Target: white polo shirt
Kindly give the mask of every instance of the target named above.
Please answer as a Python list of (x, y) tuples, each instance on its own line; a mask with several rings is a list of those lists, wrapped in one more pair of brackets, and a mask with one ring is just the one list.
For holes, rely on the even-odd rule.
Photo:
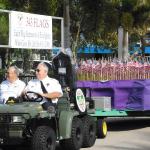
[(0, 102), (2, 103), (6, 103), (6, 101), (7, 101), (9, 97), (14, 97), (16, 98), (20, 96), (25, 88), (25, 86), (26, 86), (24, 82), (18, 79), (16, 81), (12, 83), (7, 80), (3, 81), (0, 85)]
[[(47, 76), (47, 77), (42, 80), (44, 86), (48, 93), (59, 92), (63, 95), (62, 88), (61, 90), (61, 86), (58, 81), (58, 80), (51, 78)], [(32, 79), (34, 80), (29, 81), (27, 87), (26, 85), (25, 91), (30, 91), (38, 93), (43, 93), (41, 86), (40, 80), (36, 79)], [(57, 98), (55, 99), (52, 100), (53, 103), (57, 103), (58, 99)], [(41, 103), (41, 104), (47, 101), (45, 97), (42, 102)]]

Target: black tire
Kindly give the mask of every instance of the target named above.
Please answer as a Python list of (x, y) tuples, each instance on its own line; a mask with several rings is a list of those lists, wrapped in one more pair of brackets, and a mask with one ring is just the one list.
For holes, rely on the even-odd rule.
[(83, 127), (82, 122), (79, 118), (75, 117), (72, 122), (72, 125), (71, 138), (69, 139), (62, 140), (61, 139), (60, 144), (63, 148), (63, 150), (65, 149), (66, 150), (78, 150), (82, 147), (83, 139)]
[(51, 127), (45, 126), (41, 126), (37, 128), (33, 136), (32, 143), (32, 150), (55, 150), (56, 144), (56, 135), (54, 131)]
[(8, 150), (14, 148), (13, 146), (3, 145), (1, 147), (0, 145), (0, 150)]
[(105, 138), (107, 134), (107, 124), (105, 120), (103, 119), (98, 119), (97, 122), (97, 137), (100, 138)]
[(83, 142), (82, 147), (85, 148), (93, 146), (95, 142), (96, 138), (96, 124), (92, 117), (90, 116), (86, 116), (82, 118), (84, 128), (83, 131), (84, 129)]

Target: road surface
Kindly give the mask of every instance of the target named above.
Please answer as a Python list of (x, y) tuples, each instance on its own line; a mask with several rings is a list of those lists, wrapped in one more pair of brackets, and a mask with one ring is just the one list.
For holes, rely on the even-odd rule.
[[(80, 150), (150, 150), (150, 119), (148, 118), (114, 118), (112, 119), (108, 119), (108, 130), (109, 130), (106, 138), (104, 139), (97, 139), (95, 144), (94, 146), (90, 148), (85, 148)], [(29, 148), (20, 146), (21, 147), (16, 146), (10, 147), (6, 149), (9, 150), (29, 150)], [(56, 150), (63, 150), (58, 145)]]

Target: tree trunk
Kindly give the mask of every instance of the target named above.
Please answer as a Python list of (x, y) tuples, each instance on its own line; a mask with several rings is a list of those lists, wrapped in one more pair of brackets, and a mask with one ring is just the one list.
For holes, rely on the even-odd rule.
[(23, 70), (25, 74), (29, 74), (30, 73), (31, 65), (31, 60), (30, 62), (31, 58), (31, 54), (32, 56), (31, 51), (32, 50), (23, 50)]
[(70, 41), (70, 20), (69, 5), (69, 0), (64, 0), (64, 7), (63, 11), (64, 21), (64, 48), (70, 48), (70, 44), (71, 46)]
[(6, 48), (6, 53), (5, 58), (6, 60), (5, 61), (7, 69), (10, 64), (10, 58), (11, 60), (10, 53), (10, 49), (8, 48)]
[(5, 69), (6, 67), (6, 49), (1, 49), (0, 55), (2, 62), (2, 69)]

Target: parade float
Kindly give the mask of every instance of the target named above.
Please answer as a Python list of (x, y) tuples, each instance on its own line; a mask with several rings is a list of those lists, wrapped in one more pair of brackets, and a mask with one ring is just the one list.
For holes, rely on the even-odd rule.
[(109, 117), (133, 117), (146, 116), (150, 116), (150, 98), (149, 100), (150, 94), (150, 63), (148, 59), (142, 58), (138, 60), (132, 60), (124, 62), (117, 60), (117, 58), (112, 59), (108, 58), (107, 60), (102, 58), (98, 60), (92, 59), (82, 60), (78, 63), (77, 76), (78, 80), (77, 83), (78, 87), (87, 88), (86, 95), (92, 97), (93, 101), (94, 101), (96, 112), (92, 115), (98, 119), (100, 133), (101, 137), (105, 137), (107, 132), (107, 126), (104, 118)]

